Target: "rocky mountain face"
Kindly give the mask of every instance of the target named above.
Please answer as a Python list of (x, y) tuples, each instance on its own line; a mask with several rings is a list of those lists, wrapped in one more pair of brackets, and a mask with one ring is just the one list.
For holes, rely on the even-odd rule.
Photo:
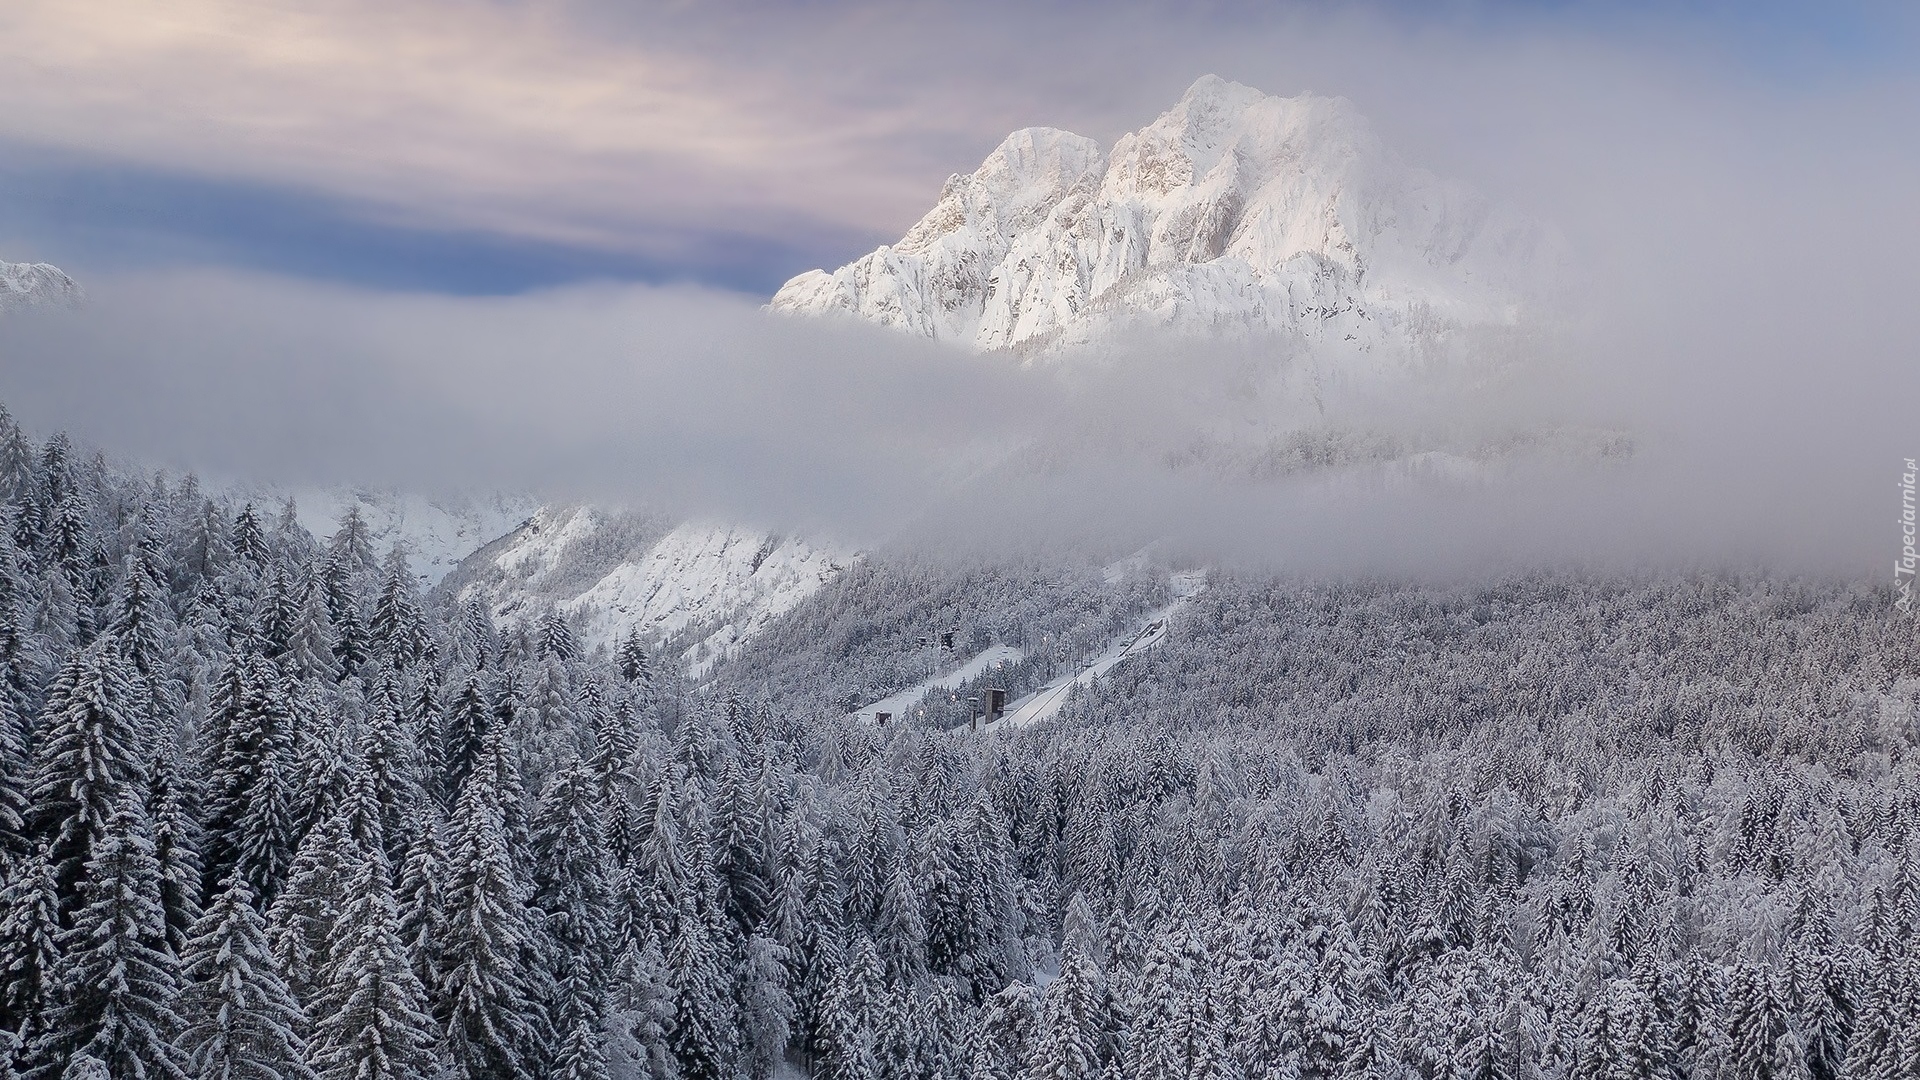
[(813, 270), (791, 279), (770, 302), (777, 313), (848, 315), (979, 350), (1044, 354), (1092, 341), (1121, 324), (1142, 324), (1195, 332), (1281, 332), (1361, 349), (1424, 342), (1452, 327), (1514, 321), (1528, 298), (1528, 283), (1555, 263), (1554, 242), (1541, 228), (1396, 157), (1346, 99), (1305, 96), (1282, 99), (1210, 75), (1197, 81), (1176, 106), (1105, 153), (1091, 139), (1047, 127), (1015, 131), (972, 174), (949, 179), (936, 206), (901, 239), (833, 272)]
[(20, 307), (77, 303), (82, 294), (76, 282), (57, 267), (44, 263), (16, 263), (0, 261), (0, 311)]

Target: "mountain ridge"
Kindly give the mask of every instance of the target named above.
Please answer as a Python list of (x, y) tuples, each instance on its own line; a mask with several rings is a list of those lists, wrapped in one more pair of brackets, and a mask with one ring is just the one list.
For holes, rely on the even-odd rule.
[(1281, 332), (1313, 341), (1345, 342), (1362, 351), (1426, 342), (1459, 326), (1514, 323), (1530, 300), (1531, 284), (1557, 260), (1556, 241), (1547, 229), (1402, 159), (1386, 147), (1351, 102), (1338, 97), (1278, 97), (1210, 75), (1199, 78), (1174, 107), (1103, 154), (1093, 140), (1055, 128), (1027, 128), (1010, 134), (972, 174), (950, 176), (935, 206), (900, 239), (834, 271), (810, 270), (786, 282), (767, 306), (783, 314), (846, 315), (987, 352), (1045, 354), (1098, 340), (1122, 325), (1141, 324), (1194, 332)]

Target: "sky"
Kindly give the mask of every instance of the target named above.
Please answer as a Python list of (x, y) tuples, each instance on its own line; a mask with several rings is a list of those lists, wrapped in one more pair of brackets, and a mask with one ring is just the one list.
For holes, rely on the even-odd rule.
[[(946, 175), (969, 170), (1011, 129), (1031, 125), (1063, 126), (1107, 143), (1168, 107), (1197, 75), (1212, 72), (1275, 92), (1349, 95), (1413, 158), (1487, 187), (1522, 186), (1568, 132), (1633, 116), (1641, 95), (1793, 103), (1912, 82), (1918, 19), (1910, 3), (1679, 0), (1296, 3), (634, 3), (605, 0), (174, 0), (11, 0), (0, 20), (0, 258), (50, 261), (86, 276), (159, 265), (240, 268), (388, 290), (495, 296), (583, 281), (691, 283), (764, 298), (795, 272), (838, 265), (900, 235), (933, 201)], [(1611, 79), (1632, 81), (1613, 97), (1585, 93)]]
[[(288, 485), (366, 483), (425, 491), (477, 488), (628, 501), (869, 542), (929, 514), (999, 535), (1015, 520), (1063, 535), (1190, 536), (1299, 559), (1368, 553), (1381, 566), (1518, 544), (1534, 555), (1657, 549), (1682, 557), (1813, 552), (1858, 569), (1887, 557), (1899, 463), (1920, 453), (1913, 384), (1920, 175), (1920, 9), (1909, 3), (1557, 2), (1091, 4), (619, 3), (584, 0), (173, 0), (10, 0), (0, 23), (0, 258), (60, 264), (91, 297), (78, 311), (0, 318), (0, 399), (35, 432), (64, 429), (131, 462)], [(1094, 388), (881, 330), (768, 317), (759, 308), (784, 279), (894, 240), (1012, 129), (1051, 124), (1109, 143), (1149, 122), (1206, 72), (1272, 92), (1346, 95), (1399, 154), (1550, 223), (1578, 256), (1578, 302), (1547, 335), (1532, 385), (1410, 384), (1308, 416), (1279, 399), (1263, 422), (1469, 448), (1541, 430), (1629, 431), (1652, 464), (1627, 476), (1541, 472), (1489, 490), (1370, 488), (1359, 504), (1329, 506), (1323, 492), (1169, 473), (1162, 465), (1258, 365), (1286, 366), (1286, 346), (1138, 340)]]

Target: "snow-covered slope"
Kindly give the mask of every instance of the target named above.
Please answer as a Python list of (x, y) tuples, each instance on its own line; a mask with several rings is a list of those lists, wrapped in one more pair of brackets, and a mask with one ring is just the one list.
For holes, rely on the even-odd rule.
[(686, 523), (670, 532), (641, 560), (620, 565), (567, 605), (589, 643), (611, 643), (634, 630), (671, 639), (692, 630), (699, 638), (687, 646), (686, 657), (696, 675), (810, 595), (842, 570), (852, 555), (738, 526)]
[(1370, 350), (1383, 344), (1419, 343), (1454, 326), (1512, 322), (1528, 299), (1528, 282), (1557, 263), (1554, 243), (1542, 229), (1397, 158), (1345, 98), (1278, 98), (1210, 75), (1199, 79), (1176, 106), (1139, 132), (1123, 136), (1106, 156), (1092, 140), (1059, 130), (1036, 127), (1011, 134), (972, 175), (951, 177), (934, 208), (900, 240), (832, 273), (815, 270), (791, 279), (770, 302), (772, 310), (800, 314), (844, 314), (982, 350), (1041, 351), (1091, 341), (1120, 323), (1144, 323), (1186, 331), (1275, 330)]
[(44, 263), (15, 263), (0, 261), (0, 311), (15, 307), (77, 303), (82, 294), (76, 282), (57, 267)]
[(650, 640), (670, 642), (696, 675), (838, 574), (855, 557), (850, 553), (738, 526), (693, 522), (674, 523), (643, 513), (576, 506), (542, 508), (529, 522), (466, 561), (444, 586), (459, 599), (480, 597), (503, 623), (555, 611), (569, 615), (587, 648), (610, 647), (636, 629)]
[(530, 495), (499, 493), (430, 496), (392, 490), (349, 487), (288, 489), (248, 483), (214, 484), (214, 488), (236, 504), (250, 503), (264, 511), (276, 512), (291, 498), (299, 524), (320, 540), (332, 536), (349, 513), (357, 509), (377, 554), (383, 555), (395, 543), (404, 547), (411, 568), (428, 587), (438, 583), (470, 555), (522, 525), (540, 509), (540, 502)]
[(495, 493), (479, 496), (430, 497), (392, 491), (338, 488), (294, 492), (300, 523), (317, 536), (328, 537), (351, 509), (358, 508), (378, 551), (399, 542), (407, 549), (410, 567), (431, 585), (439, 582), (470, 554), (519, 526), (539, 510), (539, 502), (530, 496)]

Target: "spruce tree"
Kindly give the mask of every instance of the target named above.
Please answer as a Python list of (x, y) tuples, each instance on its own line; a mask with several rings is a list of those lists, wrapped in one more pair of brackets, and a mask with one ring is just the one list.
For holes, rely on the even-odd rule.
[(1740, 1080), (1803, 1080), (1808, 1074), (1803, 1054), (1796, 1034), (1790, 1030), (1786, 1009), (1773, 977), (1751, 964), (1742, 964), (1736, 968), (1729, 988), (1728, 1023), (1729, 1055), (1733, 1076)]
[(78, 905), (80, 881), (118, 806), (129, 796), (144, 795), (147, 780), (136, 717), (139, 696), (109, 634), (66, 662), (49, 694), (35, 763), (30, 820), (33, 833), (47, 843), (64, 919)]
[(337, 680), (342, 673), (342, 666), (336, 653), (338, 641), (332, 616), (327, 605), (324, 587), (317, 582), (308, 587), (291, 629), (282, 662), (296, 677), (331, 682)]
[(60, 1080), (115, 1080), (114, 1074), (105, 1061), (89, 1053), (82, 1052), (74, 1055), (60, 1074)]
[(614, 930), (608, 919), (612, 907), (610, 872), (597, 802), (596, 786), (582, 765), (576, 761), (550, 779), (533, 826), (533, 903), (542, 913), (551, 951), (549, 963), (560, 990), (559, 1015), (569, 1022), (585, 1016), (597, 1023), (602, 1013), (604, 988), (611, 968)]
[(211, 720), (215, 739), (208, 797), (207, 842), (203, 868), (209, 883), (223, 881), (235, 868), (244, 874), (255, 892), (269, 904), (277, 893), (295, 851), (295, 809), (294, 715), (279, 668), (264, 659), (234, 657), (219, 680)]
[(270, 658), (281, 658), (290, 648), (302, 606), (295, 585), (282, 564), (275, 562), (268, 577), (266, 594), (262, 602), (259, 617), (260, 634), (265, 644), (264, 653)]
[(488, 701), (477, 676), (470, 676), (456, 694), (443, 719), (444, 759), (448, 770), (444, 785), (455, 801), (480, 758), (487, 733), (492, 725)]
[(29, 789), (31, 782), (31, 762), (28, 750), (26, 721), (9, 694), (0, 689), (0, 871), (26, 855), (33, 845), (28, 828), (29, 815)]
[(42, 501), (50, 505), (66, 498), (72, 493), (74, 487), (71, 440), (65, 432), (57, 432), (48, 439), (42, 450), (38, 472), (39, 486), (39, 495)]
[(413, 749), (415, 779), (421, 794), (432, 799), (432, 812), (441, 813), (450, 807), (452, 796), (445, 784), (447, 773), (442, 736), (441, 675), (436, 669), (429, 668), (408, 696), (402, 715), (404, 732)]
[(1826, 895), (1809, 891), (1796, 911), (1793, 939), (1788, 948), (1789, 976), (1789, 1003), (1797, 1018), (1811, 1080), (1839, 1080), (1855, 1023), (1856, 1009), (1852, 973), (1843, 969), (1832, 931), (1832, 915)]
[(48, 554), (63, 582), (76, 598), (85, 597), (90, 538), (86, 511), (81, 495), (70, 493), (54, 501), (48, 525)]
[[(1013, 983), (990, 997), (982, 1004), (976, 1037), (972, 1046), (971, 1075), (977, 1080), (1023, 1080), (1027, 1063), (1033, 1058), (1040, 1027), (1040, 995), (1030, 983)], [(1163, 1047), (1150, 1043), (1151, 1033), (1144, 1030), (1137, 1033), (1132, 1047), (1135, 1063), (1127, 1075), (1143, 1077), (1161, 1074), (1142, 1071), (1161, 1059)]]
[(281, 974), (299, 1000), (312, 1001), (323, 982), (330, 960), (327, 950), (349, 881), (359, 869), (354, 842), (348, 831), (346, 811), (338, 810), (308, 833), (293, 861), (285, 887), (272, 902), (267, 913), (269, 941)]
[(22, 747), (26, 746), (25, 732), (30, 728), (29, 719), (37, 714), (41, 701), (43, 673), (48, 664), (44, 641), (33, 635), (29, 621), (31, 593), (9, 586), (10, 596), (0, 597), (0, 697), (18, 718)]
[(879, 1080), (881, 1064), (878, 1049), (885, 986), (878, 957), (871, 941), (862, 936), (847, 952), (843, 963), (835, 973), (822, 1006), (820, 1041), (823, 1072), (830, 1080)]
[(57, 1004), (61, 973), (57, 887), (45, 847), (14, 864), (0, 895), (0, 1030), (11, 1034), (20, 1046), (30, 1045), (45, 1032), (51, 1009)]
[(763, 845), (765, 834), (752, 802), (752, 793), (736, 762), (730, 756), (723, 764), (717, 801), (718, 833), (716, 873), (722, 896), (721, 904), (740, 934), (748, 934), (763, 922), (769, 898), (767, 874), (773, 855)]
[(11, 416), (0, 409), (0, 499), (14, 500), (31, 494), (34, 486), (36, 469), (33, 454), (23, 432)]
[(264, 571), (270, 558), (270, 553), (264, 532), (252, 503), (247, 503), (235, 520), (230, 541), (234, 554), (248, 563), (257, 571)]
[(187, 785), (170, 756), (161, 758), (150, 770), (152, 777), (149, 812), (156, 859), (161, 868), (161, 894), (169, 945), (177, 956), (184, 957), (190, 931), (201, 915), (202, 874), (198, 854), (200, 839)]
[(1141, 978), (1141, 999), (1133, 1004), (1135, 1032), (1128, 1048), (1128, 1072), (1145, 1080), (1167, 1080), (1197, 1073), (1210, 1033), (1206, 1010), (1204, 976), (1212, 964), (1205, 944), (1192, 926), (1176, 924), (1155, 946)]
[(316, 553), (318, 549), (310, 533), (300, 525), (298, 503), (291, 495), (283, 500), (279, 514), (275, 518), (269, 539), (269, 546), (280, 558), (303, 561)]
[(1043, 995), (1039, 1030), (1032, 1068), (1028, 1071), (1032, 1080), (1094, 1080), (1103, 1068), (1102, 1047), (1108, 1021), (1098, 971), (1088, 957), (1073, 947), (1062, 958), (1060, 976), (1049, 983)]
[[(398, 917), (385, 858), (378, 850), (354, 850), (357, 863), (345, 884), (345, 894), (335, 898), (341, 909), (328, 943), (326, 964), (311, 1012), (315, 1019), (309, 1061), (321, 1080), (409, 1080), (434, 1074), (433, 1029), (422, 988), (409, 967), (405, 949), (397, 933)], [(465, 1074), (473, 1077), (523, 1075), (507, 1072)]]
[(617, 663), (621, 678), (643, 690), (650, 690), (653, 682), (652, 669), (639, 631), (636, 627), (623, 638), (618, 649)]
[(113, 617), (115, 572), (114, 561), (106, 549), (105, 540), (93, 533), (86, 542), (82, 563), (75, 580), (74, 590), (77, 603), (78, 642), (85, 644), (108, 626)]
[(424, 620), (415, 596), (415, 586), (403, 549), (396, 545), (389, 557), (386, 572), (368, 627), (368, 634), (373, 654), (400, 668), (408, 667), (425, 656), (430, 646)]
[(139, 677), (148, 690), (149, 700), (145, 713), (149, 723), (162, 728), (171, 721), (178, 706), (171, 683), (164, 670), (171, 619), (164, 606), (164, 593), (153, 569), (151, 553), (141, 548), (130, 557), (118, 608), (109, 626), (132, 673)]
[(552, 1071), (556, 1080), (612, 1080), (603, 1046), (603, 1032), (595, 1021), (583, 1016), (573, 1022), (561, 1051), (557, 1067)]
[(113, 1076), (184, 1080), (187, 1076), (178, 1043), (183, 1024), (176, 1008), (181, 987), (178, 961), (167, 944), (159, 867), (137, 795), (121, 797), (81, 881), (80, 904), (62, 938), (61, 1003), (55, 1008), (38, 1056), (44, 1062), (64, 1062), (78, 1053), (98, 1058)]
[(1670, 1080), (1675, 1074), (1673, 1052), (1669, 1043), (1668, 1025), (1660, 1013), (1656, 986), (1649, 981), (1622, 979), (1615, 981), (1612, 991), (1610, 1024), (1615, 1034), (1618, 1055), (1612, 1075), (1622, 1080)]
[(936, 973), (963, 978), (977, 1001), (1024, 973), (1016, 963), (1023, 955), (1014, 933), (1014, 897), (1003, 825), (990, 800), (983, 792), (961, 818), (951, 836), (940, 836), (944, 830), (934, 830), (934, 842), (927, 851), (928, 965)]
[(478, 597), (469, 598), (463, 609), (459, 622), (461, 630), (470, 643), (473, 653), (471, 665), (477, 669), (483, 668), (499, 654), (499, 632), (487, 607)]
[(629, 703), (625, 695), (616, 694), (611, 702), (599, 702), (596, 694), (596, 706), (589, 712), (593, 723), (594, 747), (590, 761), (592, 770), (598, 781), (604, 798), (612, 799), (616, 792), (620, 794), (619, 804), (626, 805), (624, 780), (639, 748), (639, 737)]
[(447, 931), (445, 895), (446, 854), (439, 840), (447, 825), (437, 818), (430, 818), (420, 824), (406, 854), (396, 887), (399, 912), (399, 932), (413, 971), (425, 989), (430, 1002), (438, 999), (443, 947)]
[(361, 736), (359, 751), (390, 861), (400, 861), (418, 826), (419, 815), (425, 808), (425, 790), (421, 779), (421, 754), (402, 721), (399, 678), (390, 670), (384, 670), (375, 685), (370, 714)]
[(579, 648), (570, 627), (564, 617), (557, 612), (549, 612), (541, 621), (539, 647), (540, 655), (565, 661), (576, 660), (579, 655)]
[(516, 734), (520, 752), (530, 772), (537, 776), (548, 775), (582, 754), (581, 728), (575, 707), (571, 673), (567, 663), (552, 654), (538, 662), (523, 716), (526, 720), (525, 730)]
[(795, 1006), (788, 989), (787, 950), (766, 934), (756, 933), (746, 940), (739, 977), (741, 996), (742, 1065), (749, 1080), (769, 1080), (777, 1070), (792, 1034)]
[(342, 671), (350, 674), (369, 658), (370, 650), (362, 616), (361, 597), (358, 588), (359, 575), (349, 569), (347, 560), (336, 550), (322, 564), (318, 585), (327, 607), (328, 619), (333, 630), (334, 655)]
[(255, 907), (255, 898), (244, 877), (236, 874), (193, 928), (182, 963), (188, 986), (181, 996), (180, 1011), (186, 1024), (180, 1041), (189, 1073), (201, 1080), (314, 1080), (306, 1061), (305, 1029), (308, 1020), (286, 985), (265, 937), (265, 924)]
[(30, 601), (32, 610), (28, 620), (29, 632), (37, 637), (48, 655), (63, 655), (86, 644), (80, 637), (78, 605), (73, 587), (64, 573), (48, 572), (42, 576)]
[(1915, 1001), (1915, 966), (1905, 959), (1905, 943), (1901, 939), (1886, 897), (1876, 888), (1869, 903), (1862, 945), (1865, 958), (1859, 1008), (1849, 1043), (1843, 1075), (1873, 1080), (1900, 1075), (1904, 1044), (1913, 1042), (1910, 1035), (1911, 1006)]
[(681, 918), (665, 953), (675, 992), (675, 1021), (668, 1040), (683, 1080), (726, 1080), (734, 1075), (737, 1055), (737, 1022), (729, 978), (732, 973), (716, 931), (705, 918)]
[(525, 888), (513, 862), (503, 819), (502, 796), (492, 762), (484, 759), (467, 782), (453, 819), (446, 898), (447, 925), (438, 990), (454, 1066), (473, 1078), (524, 1074), (536, 1071), (547, 1025), (538, 1003), (530, 992), (525, 961), (532, 943)]
[(902, 857), (896, 859), (889, 875), (881, 901), (877, 929), (879, 936), (877, 944), (880, 949), (885, 973), (889, 980), (901, 986), (916, 986), (926, 973), (927, 929), (921, 910), (921, 897), (912, 877), (909, 860)]
[(622, 1073), (655, 1076), (673, 1076), (677, 1066), (668, 1044), (668, 1034), (674, 1023), (675, 1005), (664, 956), (656, 942), (649, 938), (643, 942), (626, 940), (614, 967), (606, 1028), (609, 1036), (607, 1047), (609, 1063), (618, 1065)]

